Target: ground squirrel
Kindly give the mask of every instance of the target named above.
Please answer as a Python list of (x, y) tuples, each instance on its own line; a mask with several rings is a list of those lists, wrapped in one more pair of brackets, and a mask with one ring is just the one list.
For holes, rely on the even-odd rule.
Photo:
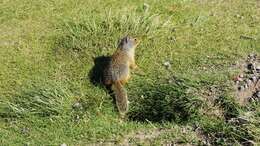
[(120, 40), (118, 47), (114, 54), (112, 56), (110, 61), (108, 65), (104, 70), (104, 84), (108, 86), (112, 85), (112, 89), (115, 95), (116, 100), (116, 104), (119, 111), (121, 117), (124, 117), (128, 110), (128, 98), (127, 96), (126, 89), (122, 86), (129, 80), (130, 76), (130, 68), (133, 69), (137, 68), (137, 66), (135, 62), (135, 49), (139, 43), (140, 41), (135, 38), (134, 38), (127, 36)]

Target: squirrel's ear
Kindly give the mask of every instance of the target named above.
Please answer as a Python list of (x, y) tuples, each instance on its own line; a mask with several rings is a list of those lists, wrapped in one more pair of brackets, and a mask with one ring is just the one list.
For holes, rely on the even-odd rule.
[(125, 38), (126, 43), (128, 43), (131, 39), (131, 38), (128, 34)]

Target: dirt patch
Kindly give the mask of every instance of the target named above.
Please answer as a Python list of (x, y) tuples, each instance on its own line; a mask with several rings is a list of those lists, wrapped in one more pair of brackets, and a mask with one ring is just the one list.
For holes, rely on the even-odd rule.
[(216, 101), (219, 97), (223, 91), (222, 90), (219, 86), (211, 86), (204, 89), (201, 89), (199, 92), (199, 96), (203, 97), (202, 99), (205, 104), (203, 109), (201, 109), (201, 113), (202, 113), (211, 117), (219, 117), (220, 119), (224, 119), (224, 112), (222, 108), (218, 104), (217, 106)]
[(255, 54), (249, 54), (246, 60), (240, 64), (241, 71), (238, 75), (234, 77), (234, 81), (235, 97), (239, 104), (244, 105), (245, 105), (249, 102), (259, 102), (260, 100), (260, 57)]
[(160, 141), (160, 145), (167, 146), (174, 146), (172, 145), (181, 146), (189, 146), (193, 145), (193, 144), (183, 141), (181, 137), (186, 136), (184, 135), (189, 135), (192, 133), (194, 133), (194, 129), (191, 127), (183, 126), (185, 127), (181, 127), (181, 129), (167, 128), (155, 128), (148, 130), (139, 130), (131, 132), (123, 136), (121, 139), (117, 140), (107, 140), (102, 142), (90, 144), (87, 145), (92, 146), (115, 146), (113, 145), (122, 146), (142, 145), (149, 145), (153, 144), (154, 141), (164, 135), (167, 134), (179, 132), (183, 136), (172, 138), (173, 139), (164, 140)]
[[(124, 138), (121, 144), (122, 145), (124, 146), (135, 145), (139, 143), (141, 145), (151, 145), (152, 141), (158, 138), (163, 135), (173, 133), (177, 131), (179, 131), (178, 130), (170, 128), (169, 129), (165, 128), (155, 128), (148, 131), (137, 131), (130, 133), (124, 137)], [(183, 145), (187, 146), (192, 144), (185, 142), (182, 140), (176, 137), (177, 138), (170, 139), (170, 142), (169, 140), (165, 140), (161, 141), (160, 145), (169, 146), (176, 145), (180, 146)], [(180, 132), (185, 135), (191, 133), (193, 129), (190, 127), (182, 127)]]

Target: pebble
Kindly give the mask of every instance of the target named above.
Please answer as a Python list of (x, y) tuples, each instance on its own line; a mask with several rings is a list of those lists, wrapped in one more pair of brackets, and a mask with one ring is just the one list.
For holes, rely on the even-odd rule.
[(247, 66), (248, 70), (255, 70), (255, 66), (254, 63), (249, 63)]
[(260, 66), (257, 66), (256, 69), (257, 73), (260, 73)]
[(239, 117), (236, 119), (240, 122), (238, 123), (245, 124), (249, 123), (249, 120), (243, 117)]
[(236, 124), (238, 123), (238, 120), (235, 118), (230, 118), (232, 119), (228, 120), (229, 123)]
[(68, 145), (64, 143), (59, 146), (66, 146)]
[(255, 101), (254, 100), (252, 97), (248, 97), (248, 101), (251, 103)]
[(173, 83), (173, 80), (171, 79), (169, 80), (168, 81), (169, 84)]
[(240, 74), (239, 77), (242, 78), (245, 76), (242, 74)]
[(255, 59), (257, 55), (255, 54), (250, 54), (249, 53), (248, 58), (253, 59)]
[(24, 134), (28, 134), (29, 132), (29, 128), (25, 127), (23, 128), (22, 128), (21, 132)]
[(260, 98), (260, 91), (257, 91), (255, 95), (256, 97)]
[(80, 104), (81, 103), (77, 102), (72, 106), (77, 107), (81, 106), (80, 105)]
[(244, 90), (244, 86), (239, 86), (238, 89), (239, 91), (243, 91)]
[(257, 77), (255, 76), (253, 76), (250, 78), (253, 82), (254, 84), (257, 80)]
[(77, 103), (74, 103), (72, 107), (76, 109), (82, 109), (82, 106), (80, 102), (75, 102)]
[(249, 123), (249, 120), (243, 117), (240, 117), (236, 118), (232, 118), (229, 120), (228, 121), (229, 123), (238, 124), (238, 125), (241, 124), (245, 124)]
[(163, 64), (166, 68), (170, 68), (171, 66), (170, 62), (168, 61), (164, 62)]
[(250, 86), (251, 86), (252, 82), (250, 79), (247, 79), (246, 82), (247, 85)]

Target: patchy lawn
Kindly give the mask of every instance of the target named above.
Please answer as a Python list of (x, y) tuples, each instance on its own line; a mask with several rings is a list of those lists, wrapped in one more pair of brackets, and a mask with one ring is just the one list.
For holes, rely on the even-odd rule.
[[(243, 74), (242, 78), (247, 78), (251, 73), (247, 73), (247, 58), (249, 54), (255, 54), (258, 61), (260, 57), (260, 2), (256, 0), (234, 0), (222, 1), (212, 0), (198, 1), (182, 0), (121, 1), (109, 0), (55, 0), (36, 1), (26, 0), (2, 0), (0, 4), (0, 135), (0, 145), (59, 145), (63, 144), (72, 145), (151, 145), (174, 144), (181, 145), (185, 144), (198, 145), (245, 145), (260, 142), (260, 111), (259, 100), (254, 91), (250, 92), (251, 101), (241, 104), (241, 96), (237, 94), (239, 86), (234, 81), (237, 76)], [(103, 86), (91, 80), (92, 73), (95, 64), (94, 60), (102, 56), (107, 56), (112, 54), (116, 48), (118, 39), (127, 34), (141, 38), (141, 43), (136, 50), (136, 61), (143, 73), (133, 72), (131, 80), (126, 87), (129, 95), (130, 105), (127, 121), (120, 122), (113, 98)], [(259, 78), (257, 71), (254, 75)]]

